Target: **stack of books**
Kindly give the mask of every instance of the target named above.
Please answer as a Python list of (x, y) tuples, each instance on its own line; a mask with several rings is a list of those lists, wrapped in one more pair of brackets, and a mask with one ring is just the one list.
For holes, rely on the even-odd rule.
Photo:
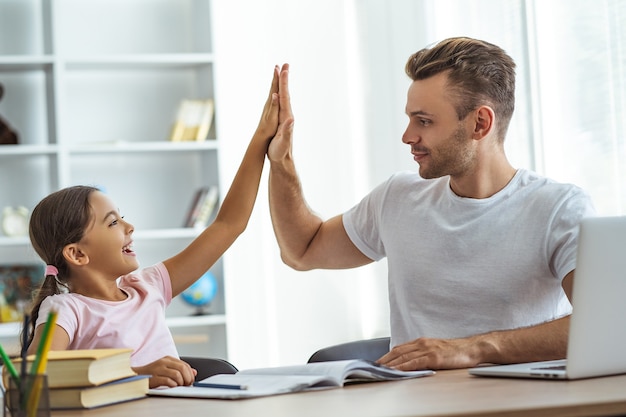
[[(50, 409), (92, 408), (146, 397), (149, 386), (149, 375), (137, 375), (131, 368), (130, 361), (131, 349), (94, 349), (90, 350), (49, 351), (46, 374), (49, 391)], [(4, 367), (3, 372), (3, 379), (6, 387), (8, 383), (9, 374)], [(31, 355), (26, 358), (29, 365), (36, 359), (35, 355)]]

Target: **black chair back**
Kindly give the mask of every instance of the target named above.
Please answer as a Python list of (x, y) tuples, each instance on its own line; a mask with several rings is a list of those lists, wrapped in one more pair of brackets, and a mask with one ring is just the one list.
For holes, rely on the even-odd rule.
[(195, 380), (199, 381), (215, 374), (233, 374), (239, 371), (233, 364), (223, 359), (213, 358), (182, 356), (180, 359), (186, 362), (198, 371)]
[(380, 337), (382, 338), (369, 339), (351, 342), (335, 345), (321, 349), (314, 353), (308, 360), (309, 363), (313, 362), (330, 361), (352, 359), (362, 359), (375, 361), (388, 352), (390, 348), (390, 337)]

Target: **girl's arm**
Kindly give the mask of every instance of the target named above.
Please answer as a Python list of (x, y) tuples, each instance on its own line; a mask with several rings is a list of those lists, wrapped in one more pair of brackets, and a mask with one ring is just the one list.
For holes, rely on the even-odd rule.
[[(133, 367), (132, 369), (139, 374), (146, 374), (151, 376), (149, 380), (149, 387), (154, 388), (160, 386), (167, 386), (172, 387), (180, 385), (190, 385), (194, 381), (197, 371), (184, 361), (171, 357), (167, 356), (141, 367)], [(52, 336), (50, 351), (56, 351), (67, 350), (69, 343), (69, 336), (63, 327), (55, 324)], [(30, 355), (37, 353), (38, 348), (45, 323), (43, 323), (36, 327), (33, 340), (29, 346), (27, 353)]]
[(253, 136), (230, 188), (213, 223), (206, 228), (188, 247), (178, 254), (164, 262), (171, 278), (173, 296), (178, 295), (194, 282), (217, 261), (245, 229), (251, 214), (255, 202), (268, 145), (278, 129), (279, 96), (280, 92), (279, 84), (285, 86), (282, 91), (287, 91), (288, 73), (288, 63), (281, 68), (275, 67), (270, 93), (266, 102), (257, 130)]
[[(51, 343), (50, 350), (66, 350), (69, 345), (69, 337), (67, 333), (64, 328), (58, 325), (56, 325), (49, 330), (53, 330)], [(28, 355), (36, 353), (40, 342), (42, 333), (45, 326), (45, 322), (36, 327), (32, 342), (30, 344), (27, 351)]]

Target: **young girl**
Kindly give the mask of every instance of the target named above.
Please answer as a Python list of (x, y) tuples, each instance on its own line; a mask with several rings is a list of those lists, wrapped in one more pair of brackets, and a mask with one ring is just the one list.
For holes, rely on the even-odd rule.
[(151, 375), (149, 387), (187, 385), (193, 382), (196, 371), (179, 359), (174, 342), (165, 321), (164, 310), (173, 297), (181, 293), (211, 267), (245, 229), (255, 202), (267, 148), (278, 129), (280, 104), (284, 99), (279, 90), (287, 91), (288, 63), (281, 68), (275, 67), (271, 88), (257, 130), (253, 136), (232, 184), (214, 221), (183, 251), (160, 263), (137, 271), (138, 263), (132, 248), (133, 226), (118, 213), (117, 207), (105, 194), (92, 187), (76, 186), (63, 189), (47, 196), (33, 210), (30, 222), (30, 238), (33, 246), (46, 265), (46, 277), (35, 298), (31, 315), (34, 325), (29, 336), (29, 353), (34, 353), (51, 307), (58, 306), (58, 314), (51, 344), (51, 350), (132, 347), (131, 364), (136, 373)]

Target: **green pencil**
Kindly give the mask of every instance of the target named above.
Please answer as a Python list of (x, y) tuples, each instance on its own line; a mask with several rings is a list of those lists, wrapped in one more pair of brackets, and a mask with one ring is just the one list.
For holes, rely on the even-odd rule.
[(19, 386), (20, 382), (20, 378), (17, 371), (6, 352), (2, 346), (1, 344), (0, 347), (0, 355), (5, 366), (14, 380), (16, 384), (16, 386)]

